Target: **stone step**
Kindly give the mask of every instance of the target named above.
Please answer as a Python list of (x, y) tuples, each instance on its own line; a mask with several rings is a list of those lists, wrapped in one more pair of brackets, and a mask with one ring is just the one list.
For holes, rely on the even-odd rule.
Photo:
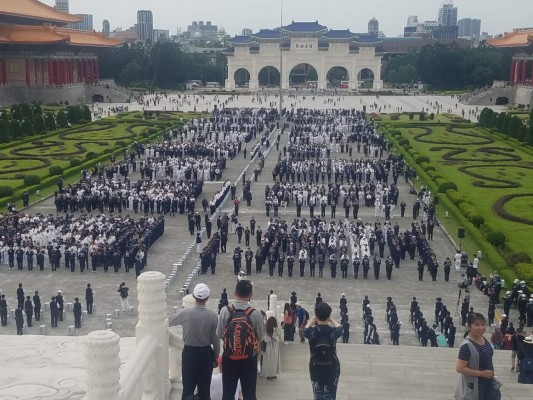
[[(455, 371), (455, 364), (458, 353), (458, 349), (427, 348), (408, 346), (377, 346), (344, 344), (338, 343), (337, 348), (341, 364), (341, 373), (336, 400), (386, 400), (399, 399), (422, 400), (448, 400), (452, 398), (459, 376)], [(293, 343), (287, 346), (281, 345), (281, 373), (276, 380), (269, 381), (262, 377), (258, 377), (257, 399), (286, 399), (309, 400), (313, 399), (312, 390), (308, 372), (309, 349), (307, 344)], [(497, 377), (502, 383), (502, 400), (531, 400), (533, 396), (533, 386), (516, 383), (518, 373), (510, 371), (511, 351), (495, 351), (494, 362)]]

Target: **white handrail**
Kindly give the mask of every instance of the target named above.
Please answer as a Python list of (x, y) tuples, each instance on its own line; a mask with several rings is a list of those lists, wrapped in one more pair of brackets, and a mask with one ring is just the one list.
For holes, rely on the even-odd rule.
[(145, 369), (149, 366), (150, 362), (154, 357), (156, 353), (158, 345), (158, 341), (155, 337), (150, 335), (143, 338), (137, 345), (134, 355), (126, 363), (121, 373), (120, 384), (121, 389), (120, 389), (118, 398), (121, 400), (127, 400), (132, 398), (132, 393), (138, 385), (139, 381), (143, 379), (143, 375), (148, 371)]

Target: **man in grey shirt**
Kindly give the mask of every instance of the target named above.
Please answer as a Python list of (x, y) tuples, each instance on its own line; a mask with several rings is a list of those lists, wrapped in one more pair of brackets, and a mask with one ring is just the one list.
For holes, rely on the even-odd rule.
[(185, 309), (173, 314), (169, 318), (169, 326), (182, 325), (184, 346), (182, 354), (182, 379), (183, 387), (182, 400), (192, 400), (196, 387), (198, 391), (197, 398), (201, 400), (210, 400), (210, 390), (212, 370), (219, 365), (217, 359), (220, 352), (220, 341), (217, 335), (217, 326), (218, 318), (215, 312), (207, 309), (205, 305), (209, 297), (210, 291), (207, 285), (201, 283), (194, 286), (193, 295), (196, 303), (193, 308)]
[[(223, 352), (222, 364), (223, 400), (234, 400), (237, 383), (240, 379), (243, 398), (246, 400), (256, 400), (257, 364), (257, 353), (252, 357), (238, 360), (229, 358)], [(223, 338), (226, 325), (233, 311), (240, 310), (245, 313), (248, 311), (248, 317), (251, 323), (257, 339), (260, 343), (265, 334), (265, 327), (262, 315), (260, 311), (250, 307), (249, 303), (252, 296), (252, 283), (248, 280), (242, 280), (237, 283), (236, 288), (234, 293), (235, 299), (231, 306), (224, 307), (220, 311), (217, 329), (217, 336)]]

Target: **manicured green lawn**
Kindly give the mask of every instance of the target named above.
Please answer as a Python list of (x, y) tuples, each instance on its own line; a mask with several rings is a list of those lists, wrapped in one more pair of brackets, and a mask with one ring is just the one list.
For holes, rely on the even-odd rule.
[[(497, 201), (506, 195), (515, 194), (527, 194), (533, 192), (533, 157), (530, 149), (526, 149), (476, 127), (472, 124), (444, 122), (445, 118), (439, 116), (441, 121), (411, 122), (403, 116), (400, 121), (383, 122), (391, 130), (400, 130), (402, 138), (407, 138), (418, 154), (429, 156), (430, 165), (435, 167), (435, 173), (456, 184), (459, 192), (467, 202), (473, 205), (485, 219), (485, 228), (502, 231), (506, 234), (508, 250), (525, 252), (533, 258), (533, 247), (530, 242), (533, 237), (533, 226), (527, 223), (511, 221), (498, 215), (494, 208)], [(503, 209), (514, 216), (521, 218), (533, 220), (533, 195), (513, 198), (504, 204)]]
[[(61, 166), (64, 171), (71, 168), (70, 159), (77, 158), (83, 163), (87, 161), (87, 153), (92, 152), (101, 157), (106, 152), (117, 150), (130, 145), (136, 140), (142, 140), (149, 136), (149, 132), (163, 131), (177, 125), (182, 118), (184, 122), (201, 114), (189, 113), (166, 113), (157, 118), (145, 118), (138, 113), (123, 113), (117, 116), (88, 124), (33, 137), (4, 145), (0, 147), (0, 186), (8, 186), (18, 190), (24, 189), (24, 175), (36, 175), (43, 179), (49, 177), (49, 166)], [(156, 138), (153, 133), (151, 137)]]

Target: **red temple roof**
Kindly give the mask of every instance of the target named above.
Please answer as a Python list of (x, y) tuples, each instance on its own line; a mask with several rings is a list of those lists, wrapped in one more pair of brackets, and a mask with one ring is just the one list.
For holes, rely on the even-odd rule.
[(58, 11), (52, 7), (35, 0), (0, 0), (0, 15), (5, 15), (40, 20), (52, 23), (59, 23), (64, 24), (81, 22), (82, 18)]

